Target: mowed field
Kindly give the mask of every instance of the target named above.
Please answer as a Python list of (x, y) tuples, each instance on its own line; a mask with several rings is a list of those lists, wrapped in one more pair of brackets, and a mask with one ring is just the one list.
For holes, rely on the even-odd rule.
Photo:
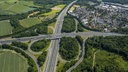
[[(0, 13), (1, 15), (5, 14), (9, 15), (7, 14), (18, 14), (27, 12), (35, 9), (35, 8), (32, 7), (39, 7), (35, 5), (34, 5), (33, 1), (26, 1), (12, 0), (3, 0), (5, 1), (1, 0), (0, 1)], [(31, 6), (31, 7), (30, 8), (30, 6)]]
[(58, 12), (62, 10), (66, 5), (64, 4), (60, 5), (58, 5), (52, 8), (51, 7), (52, 11), (47, 13), (41, 14), (44, 16), (54, 15)]
[(6, 2), (4, 1), (12, 2), (19, 1), (17, 0), (0, 0), (0, 2)]
[[(66, 5), (64, 4), (60, 5), (58, 5), (54, 7), (53, 7), (51, 12), (41, 14), (39, 17), (39, 20), (37, 17), (24, 19), (22, 20), (20, 20), (20, 24), (24, 27), (27, 28), (35, 25), (41, 23), (41, 21), (43, 21), (49, 19), (53, 19), (51, 18), (55, 17), (56, 13), (62, 10)], [(26, 2), (26, 4), (27, 4), (27, 3)], [(42, 16), (43, 16), (43, 17), (42, 18)], [(51, 30), (50, 29), (50, 31), (51, 31)]]
[(66, 5), (64, 4), (60, 4), (62, 5), (58, 5), (51, 8), (53, 10), (51, 11), (46, 13), (42, 13), (40, 16), (40, 19), (43, 20), (51, 19), (55, 17), (57, 13), (61, 11)]
[(27, 60), (22, 56), (20, 54), (14, 53), (10, 51), (3, 51), (1, 52), (0, 50), (0, 72), (27, 72), (28, 67)]
[(21, 20), (20, 19), (20, 23), (23, 27), (27, 28), (35, 25), (41, 23), (41, 20), (36, 17), (32, 18), (29, 18)]
[(5, 21), (0, 21), (0, 36), (11, 34), (13, 28), (9, 22), (9, 20), (3, 20)]

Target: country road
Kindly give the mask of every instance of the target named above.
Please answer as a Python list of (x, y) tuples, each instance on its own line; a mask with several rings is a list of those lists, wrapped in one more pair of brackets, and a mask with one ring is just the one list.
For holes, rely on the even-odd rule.
[(34, 61), (36, 65), (38, 72), (40, 72), (40, 68), (38, 64), (37, 63), (37, 59), (34, 57), (36, 56), (34, 56), (28, 52), (26, 51), (24, 51), (25, 53), (31, 57)]
[(83, 61), (85, 53), (85, 43), (86, 39), (84, 39), (83, 44), (82, 51), (82, 55), (80, 59), (76, 62), (76, 64), (69, 68), (66, 72), (70, 72), (74, 69)]
[(19, 49), (25, 53), (30, 57), (32, 58), (36, 65), (38, 72), (40, 72), (40, 68), (38, 64), (37, 63), (37, 59), (34, 57), (36, 56), (34, 56), (30, 53), (22, 49), (21, 49), (18, 47), (13, 46), (14, 48), (18, 48)]
[(31, 42), (28, 46), (28, 51), (33, 54), (42, 54), (42, 52), (35, 52), (31, 50), (31, 48), (32, 44), (38, 41), (39, 40), (35, 40)]
[(78, 21), (75, 19), (74, 18), (76, 27), (74, 32), (77, 32), (78, 28)]

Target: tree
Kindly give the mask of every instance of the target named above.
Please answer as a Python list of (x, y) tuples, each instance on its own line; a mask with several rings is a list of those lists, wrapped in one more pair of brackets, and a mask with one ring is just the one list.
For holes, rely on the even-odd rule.
[(60, 44), (60, 48), (59, 52), (62, 57), (63, 58), (67, 60), (70, 60), (75, 59), (78, 54), (79, 50), (79, 46), (77, 40), (74, 38), (68, 37), (65, 37), (61, 38)]
[(44, 40), (40, 40), (32, 44), (31, 49), (34, 51), (38, 52), (44, 49), (49, 45), (50, 41), (51, 40), (42, 39)]
[(76, 27), (75, 22), (72, 16), (66, 16), (64, 20), (61, 32), (66, 32), (67, 33), (75, 31), (75, 25)]
[(24, 50), (27, 50), (28, 46), (27, 44), (20, 42), (12, 42), (11, 46), (12, 45), (18, 47)]
[(81, 36), (76, 36), (77, 41), (78, 41), (81, 46), (83, 45), (83, 38), (82, 40)]
[(28, 70), (28, 72), (34, 72), (34, 71), (33, 67), (29, 67)]
[(46, 51), (42, 53), (37, 59), (37, 63), (38, 63), (40, 67), (44, 64), (45, 61), (47, 56), (47, 52)]

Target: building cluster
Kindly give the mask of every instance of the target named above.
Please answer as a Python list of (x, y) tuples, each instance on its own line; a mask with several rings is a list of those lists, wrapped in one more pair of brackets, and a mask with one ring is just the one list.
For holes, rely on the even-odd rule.
[(128, 28), (128, 8), (123, 6), (123, 5), (111, 3), (105, 2), (103, 2), (99, 5), (94, 7), (94, 9), (91, 8), (90, 10), (87, 6), (83, 7), (79, 7), (77, 8), (72, 12), (69, 13), (72, 14), (74, 16), (75, 16), (81, 20), (85, 26), (89, 28), (96, 29), (107, 32), (111, 32), (113, 30), (120, 28)]

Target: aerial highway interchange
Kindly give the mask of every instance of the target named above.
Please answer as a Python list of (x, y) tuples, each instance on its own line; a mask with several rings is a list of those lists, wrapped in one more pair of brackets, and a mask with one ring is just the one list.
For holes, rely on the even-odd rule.
[[(4, 39), (0, 39), (0, 44), (9, 44), (15, 41), (22, 42), (32, 40), (37, 40), (35, 41), (39, 40), (44, 39), (49, 39), (53, 40), (51, 42), (50, 48), (49, 46), (47, 58), (45, 63), (44, 70), (43, 72), (56, 72), (57, 57), (58, 57), (59, 46), (60, 38), (65, 37), (74, 37), (78, 35), (81, 36), (91, 37), (94, 36), (125, 36), (124, 34), (112, 33), (97, 32), (91, 31), (87, 32), (83, 32), (73, 33), (75, 32), (71, 33), (61, 33), (61, 31), (63, 23), (64, 17), (66, 14), (69, 8), (76, 2), (78, 1), (76, 0), (75, 0), (66, 7), (65, 7), (58, 17), (56, 22), (55, 31), (53, 34), (43, 35), (29, 37), (19, 38)], [(36, 57), (30, 56), (32, 55), (27, 52), (24, 52), (27, 54), (33, 59), (37, 66), (38, 70), (38, 72), (40, 72), (40, 70), (37, 64), (37, 62), (35, 58)], [(74, 67), (78, 66), (79, 64), (83, 59), (83, 57), (85, 53), (83, 53), (83, 55), (79, 62)], [(66, 72), (70, 72), (72, 69), (71, 67), (71, 69)]]

